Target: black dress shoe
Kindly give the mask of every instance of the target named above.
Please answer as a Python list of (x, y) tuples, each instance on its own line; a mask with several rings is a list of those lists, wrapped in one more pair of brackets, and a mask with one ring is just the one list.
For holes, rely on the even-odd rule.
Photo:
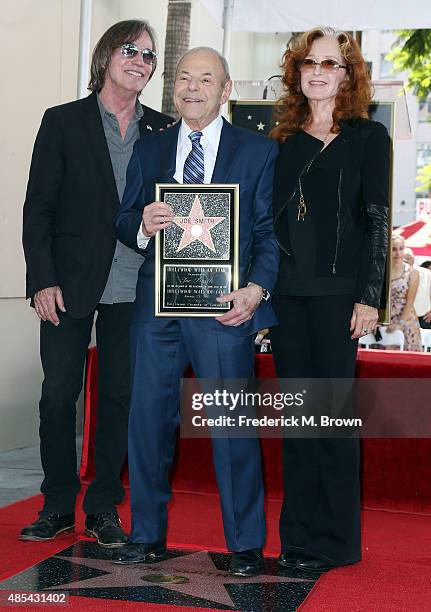
[(298, 561), (296, 565), (297, 569), (311, 572), (320, 573), (328, 571), (334, 569), (337, 565), (328, 560), (323, 559), (315, 557), (311, 555), (303, 555)]
[(297, 562), (304, 557), (304, 552), (289, 550), (281, 553), (278, 559), (278, 564), (283, 567), (294, 568), (297, 566)]
[(114, 552), (112, 559), (113, 563), (117, 564), (156, 563), (165, 559), (167, 555), (166, 543), (164, 540), (151, 543), (137, 543), (129, 542), (118, 550)]
[(100, 513), (91, 515), (87, 515), (85, 526), (85, 532), (89, 535), (96, 538), (99, 545), (108, 548), (112, 548), (122, 546), (127, 542), (127, 536), (120, 526), (121, 524), (118, 514), (114, 513)]
[(264, 569), (264, 565), (262, 549), (252, 549), (239, 552), (233, 552), (233, 553), (229, 569), (231, 575), (243, 577), (250, 577), (258, 575), (262, 573)]
[(39, 518), (33, 523), (23, 528), (19, 536), (20, 540), (38, 541), (52, 540), (59, 534), (65, 532), (69, 532), (74, 530), (75, 522), (74, 514), (61, 515), (56, 513), (43, 511), (39, 513)]

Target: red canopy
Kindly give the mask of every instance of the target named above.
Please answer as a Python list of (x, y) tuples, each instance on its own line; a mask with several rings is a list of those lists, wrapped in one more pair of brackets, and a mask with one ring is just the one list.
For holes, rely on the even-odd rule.
[(411, 248), (415, 256), (431, 257), (431, 218), (424, 216), (411, 223), (397, 228), (396, 232), (400, 234), (405, 240), (405, 246)]

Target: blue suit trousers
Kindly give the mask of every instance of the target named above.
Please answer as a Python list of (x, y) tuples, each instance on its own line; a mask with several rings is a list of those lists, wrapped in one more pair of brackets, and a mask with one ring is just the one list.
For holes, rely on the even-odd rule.
[[(129, 466), (132, 519), (131, 541), (143, 543), (154, 542), (166, 538), (167, 522), (167, 505), (171, 496), (169, 474), (175, 451), (176, 430), (179, 424), (180, 380), (189, 362), (198, 378), (252, 378), (254, 366), (254, 335), (239, 337), (231, 334), (220, 325), (220, 331), (212, 330), (209, 319), (191, 319), (154, 318), (146, 321), (135, 321), (131, 328), (132, 393), (129, 426)], [(263, 546), (265, 538), (264, 496), (259, 439), (244, 439), (214, 438), (212, 442), (215, 471), (220, 495), (225, 537), (229, 549), (237, 552)]]

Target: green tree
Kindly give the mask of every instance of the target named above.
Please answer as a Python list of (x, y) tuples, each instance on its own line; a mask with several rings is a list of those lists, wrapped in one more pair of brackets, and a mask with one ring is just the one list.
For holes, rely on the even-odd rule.
[[(431, 94), (431, 29), (418, 29), (416, 30), (402, 30), (398, 31), (398, 38), (387, 58), (393, 62), (394, 72), (407, 72), (408, 74), (406, 85), (422, 102)], [(421, 169), (417, 179), (420, 184), (415, 190), (419, 192), (431, 191), (431, 163)]]
[(395, 72), (409, 72), (406, 85), (420, 100), (424, 100), (431, 92), (431, 29), (419, 29), (417, 30), (401, 30), (397, 32), (398, 36), (392, 50), (386, 57), (393, 62)]
[(420, 184), (415, 190), (416, 192), (423, 193), (427, 191), (431, 192), (431, 163), (422, 167), (419, 171), (419, 173), (416, 179)]

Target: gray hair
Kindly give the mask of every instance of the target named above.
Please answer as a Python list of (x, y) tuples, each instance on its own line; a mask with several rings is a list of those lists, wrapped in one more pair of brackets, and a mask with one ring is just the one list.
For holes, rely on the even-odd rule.
[(188, 50), (181, 56), (176, 65), (175, 73), (177, 75), (178, 67), (182, 60), (187, 56), (197, 52), (203, 51), (211, 53), (215, 55), (220, 62), (224, 75), (224, 80), (223, 85), (230, 80), (229, 66), (226, 58), (215, 49), (211, 47), (207, 46), (200, 46)]

